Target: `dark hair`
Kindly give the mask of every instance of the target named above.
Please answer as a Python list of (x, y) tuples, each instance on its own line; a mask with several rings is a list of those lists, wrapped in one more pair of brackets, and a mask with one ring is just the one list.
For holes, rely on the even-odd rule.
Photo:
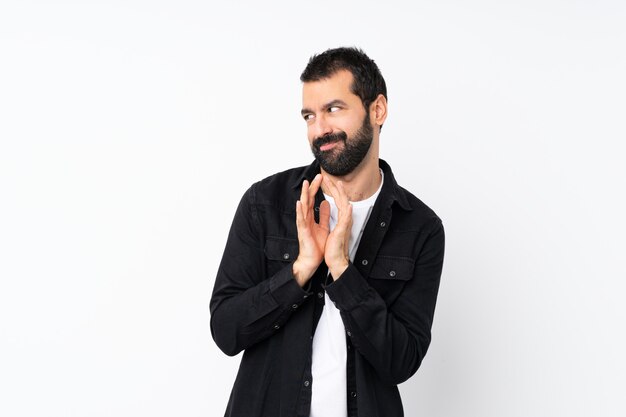
[(351, 72), (353, 76), (353, 82), (351, 87), (351, 91), (360, 98), (367, 112), (371, 103), (381, 94), (387, 99), (386, 84), (378, 67), (373, 60), (368, 57), (362, 50), (355, 47), (341, 47), (339, 48), (329, 49), (322, 53), (312, 56), (300, 77), (301, 82), (318, 81), (330, 77), (340, 70), (347, 70)]

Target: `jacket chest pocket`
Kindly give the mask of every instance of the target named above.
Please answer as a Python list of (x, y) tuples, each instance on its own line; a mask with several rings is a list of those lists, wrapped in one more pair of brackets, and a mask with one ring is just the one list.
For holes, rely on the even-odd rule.
[(295, 261), (299, 253), (299, 245), (297, 240), (293, 239), (278, 237), (267, 237), (264, 250), (266, 261), (267, 278), (272, 276), (291, 262)]
[(393, 303), (409, 280), (412, 279), (415, 261), (414, 259), (406, 257), (378, 256), (373, 265), (368, 278), (369, 285), (377, 291), (389, 306)]

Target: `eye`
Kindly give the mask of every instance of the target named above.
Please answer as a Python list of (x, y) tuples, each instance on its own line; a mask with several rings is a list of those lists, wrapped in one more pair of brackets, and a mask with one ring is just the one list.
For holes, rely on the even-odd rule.
[(314, 115), (310, 113), (308, 114), (304, 114), (303, 116), (304, 120), (308, 122), (308, 121), (312, 120), (314, 116), (312, 116)]
[(332, 106), (328, 108), (328, 112), (332, 113), (335, 112), (339, 111), (340, 109), (340, 107), (338, 106)]

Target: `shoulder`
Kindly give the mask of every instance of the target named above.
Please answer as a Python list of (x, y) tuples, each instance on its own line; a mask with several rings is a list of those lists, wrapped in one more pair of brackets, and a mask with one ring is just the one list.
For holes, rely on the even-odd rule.
[(379, 159), (379, 165), (385, 176), (385, 182), (388, 188), (386, 194), (394, 203), (393, 217), (397, 220), (401, 220), (403, 226), (415, 231), (422, 231), (426, 229), (431, 231), (442, 226), (441, 220), (433, 210), (420, 199), (403, 187), (399, 185), (389, 164), (384, 159)]
[(408, 210), (399, 207), (394, 212), (394, 217), (399, 217), (404, 220), (405, 224), (410, 224), (414, 228), (420, 231), (431, 233), (443, 228), (442, 220), (433, 209), (412, 193), (404, 188), (396, 184), (395, 190), (397, 201), (404, 201), (404, 205)]
[(293, 168), (274, 174), (252, 184), (247, 193), (254, 204), (261, 205), (275, 205), (290, 200), (291, 195), (298, 195), (299, 191), (299, 184), (305, 177), (305, 173), (308, 167), (307, 166)]

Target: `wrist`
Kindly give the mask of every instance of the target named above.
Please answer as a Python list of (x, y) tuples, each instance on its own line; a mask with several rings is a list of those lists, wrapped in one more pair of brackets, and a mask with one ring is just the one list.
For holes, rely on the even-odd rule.
[(306, 268), (299, 259), (295, 260), (292, 266), (292, 271), (294, 278), (302, 288), (309, 280), (312, 276), (315, 271), (310, 268)]
[(345, 259), (333, 263), (328, 265), (329, 270), (333, 280), (337, 280), (345, 271), (348, 268), (349, 264), (349, 260)]

